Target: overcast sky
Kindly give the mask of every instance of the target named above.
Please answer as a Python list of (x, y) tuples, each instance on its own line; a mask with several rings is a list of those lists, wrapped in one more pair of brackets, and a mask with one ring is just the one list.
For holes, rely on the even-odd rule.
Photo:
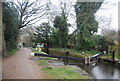
[[(118, 30), (118, 3), (120, 0), (105, 0), (103, 4), (102, 4), (100, 9), (99, 9), (95, 15), (96, 17), (96, 19), (99, 23), (99, 28), (100, 26), (99, 30), (99, 34), (100, 33), (102, 28), (107, 28), (111, 29)], [(51, 2), (57, 6), (59, 6), (59, 0), (50, 0)], [(72, 18), (69, 22), (75, 23), (75, 20), (73, 19)], [(72, 32), (73, 31), (75, 27), (74, 28), (70, 28), (70, 32)], [(72, 0), (72, 3), (76, 2), (76, 0)], [(100, 21), (103, 20), (102, 22)]]
[[(111, 29), (118, 30), (118, 3), (120, 0), (105, 0), (100, 9), (97, 11), (96, 16), (97, 17), (101, 17), (107, 20), (103, 22), (99, 22), (99, 28), (100, 26), (99, 32), (99, 34), (102, 28), (107, 28)], [(110, 24), (109, 26), (109, 22), (111, 22)], [(103, 9), (106, 8), (105, 10)], [(107, 2), (109, 3), (106, 3)], [(98, 21), (99, 21), (99, 20), (98, 19)]]
[[(100, 33), (102, 28), (106, 28), (118, 30), (118, 3), (120, 0), (105, 0), (103, 4), (102, 4), (100, 9), (99, 9), (95, 15), (96, 19), (99, 23), (99, 33)], [(52, 4), (54, 4), (56, 7), (56, 11), (58, 7), (59, 9), (60, 7), (60, 5), (59, 0), (50, 0)], [(68, 22), (72, 24), (75, 24), (75, 18), (68, 17), (69, 22), (68, 20)], [(72, 32), (77, 27), (75, 26), (72, 28), (73, 27), (69, 28), (71, 34)], [(64, 1), (69, 2), (67, 1), (71, 1), (72, 5), (73, 4), (77, 1), (75, 0), (64, 0)], [(37, 25), (43, 22), (47, 22), (47, 19), (45, 19), (37, 23)], [(75, 16), (75, 14), (74, 7), (73, 9), (72, 7), (71, 11), (71, 13), (72, 11)], [(102, 22), (100, 21), (103, 20)], [(63, 1), (63, 0), (60, 0), (62, 1)], [(59, 11), (58, 12), (59, 14)]]

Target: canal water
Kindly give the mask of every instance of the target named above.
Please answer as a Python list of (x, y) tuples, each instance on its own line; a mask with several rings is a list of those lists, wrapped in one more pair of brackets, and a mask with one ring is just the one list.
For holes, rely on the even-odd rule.
[(110, 64), (103, 62), (98, 62), (96, 65), (96, 63), (88, 65), (86, 65), (83, 63), (81, 63), (77, 61), (73, 61), (69, 60), (69, 64), (74, 65), (76, 65), (83, 69), (94, 77), (94, 78), (99, 79), (119, 79), (120, 81), (120, 68), (119, 68), (116, 66), (112, 64)]
[[(98, 62), (97, 64), (93, 63), (95, 64), (85, 65), (82, 61), (76, 60), (78, 61), (73, 60), (69, 60), (68, 64), (72, 65), (76, 65), (83, 69), (90, 74), (96, 79), (119, 79), (119, 81), (120, 81), (120, 68), (116, 66), (113, 64), (111, 64), (103, 62)], [(66, 63), (66, 60), (62, 59), (65, 63)]]

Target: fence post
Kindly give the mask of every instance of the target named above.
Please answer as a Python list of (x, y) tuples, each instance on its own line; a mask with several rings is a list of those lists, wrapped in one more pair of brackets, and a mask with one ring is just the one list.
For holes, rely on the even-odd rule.
[(65, 55), (66, 53), (66, 63), (64, 64), (68, 64), (69, 59), (68, 61), (69, 51), (66, 51)]
[(85, 64), (90, 64), (90, 57), (85, 57)]
[(89, 63), (87, 61), (87, 57), (85, 57), (85, 64)]
[(112, 54), (112, 59), (114, 62), (115, 58), (115, 51), (113, 49)]
[(88, 64), (90, 64), (90, 57), (88, 57)]

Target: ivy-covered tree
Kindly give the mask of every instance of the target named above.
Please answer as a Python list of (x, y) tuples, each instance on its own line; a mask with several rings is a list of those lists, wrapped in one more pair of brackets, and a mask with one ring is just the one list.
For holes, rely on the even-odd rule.
[(54, 28), (52, 28), (51, 31), (50, 40), (50, 44), (51, 42), (52, 47), (59, 47), (59, 42), (58, 44), (59, 39), (58, 35), (59, 36), (58, 30)]
[(95, 19), (94, 15), (96, 12), (100, 7), (102, 3), (103, 2), (77, 2), (74, 7), (75, 7), (76, 17), (77, 29), (76, 33), (77, 31), (77, 42), (75, 48), (78, 50), (90, 50), (90, 49), (94, 44), (92, 38), (92, 37), (95, 32), (97, 32), (98, 26), (98, 24), (96, 20)]
[(12, 2), (4, 2), (3, 5), (3, 25), (5, 28), (4, 33), (5, 39), (7, 50), (11, 50), (15, 48), (16, 48), (17, 44), (17, 38), (19, 34), (19, 26), (18, 28), (19, 24), (19, 21), (18, 23), (19, 19), (18, 15), (17, 10), (14, 6)]
[(58, 36), (57, 36), (59, 40), (58, 43), (59, 47), (64, 48), (67, 46), (68, 32), (68, 24), (66, 20), (63, 15), (59, 16), (56, 16), (54, 20), (54, 26), (58, 31)]

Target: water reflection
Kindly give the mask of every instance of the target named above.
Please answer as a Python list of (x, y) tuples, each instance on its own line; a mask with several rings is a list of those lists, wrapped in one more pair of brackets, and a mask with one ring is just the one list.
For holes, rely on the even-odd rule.
[(69, 61), (69, 64), (72, 64), (77, 65), (81, 68), (85, 70), (87, 72), (91, 74), (94, 78), (99, 79), (115, 79), (113, 80), (118, 79), (120, 80), (120, 68), (119, 68), (114, 65), (106, 63), (102, 63), (100, 62), (96, 64), (95, 63), (90, 65), (86, 65), (77, 61)]
[(116, 66), (104, 63), (98, 63), (97, 65), (93, 64), (88, 66), (89, 65), (86, 65), (82, 66), (80, 65), (78, 66), (84, 69), (92, 75), (97, 79), (118, 79), (118, 73), (119, 75), (118, 70), (118, 68)]

